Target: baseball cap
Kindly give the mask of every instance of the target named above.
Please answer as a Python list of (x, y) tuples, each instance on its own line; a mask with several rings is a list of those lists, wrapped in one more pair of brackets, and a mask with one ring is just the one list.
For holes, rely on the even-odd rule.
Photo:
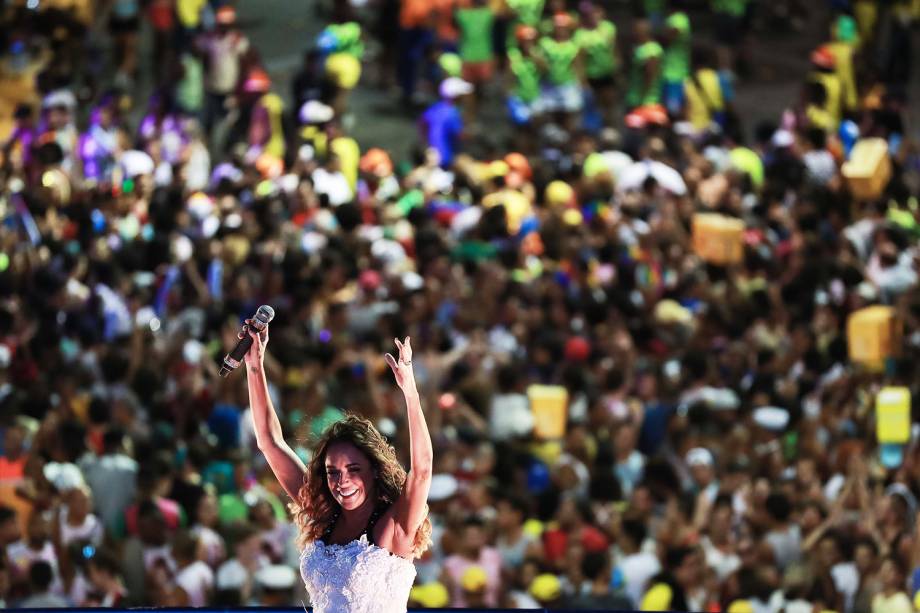
[(42, 101), (42, 107), (46, 109), (58, 107), (63, 107), (73, 111), (77, 104), (76, 98), (70, 90), (60, 89), (52, 92), (45, 96)]
[(575, 23), (573, 17), (569, 14), (565, 12), (558, 12), (553, 16), (552, 20), (555, 27), (564, 27), (566, 28), (573, 27)]
[(827, 46), (821, 46), (813, 51), (810, 56), (811, 63), (818, 67), (829, 70), (834, 68), (836, 63), (835, 57)]
[(538, 31), (534, 28), (525, 24), (519, 24), (515, 30), (515, 36), (518, 41), (531, 41), (536, 39), (538, 35)]
[(781, 432), (785, 430), (789, 422), (790, 416), (788, 410), (778, 407), (770, 406), (766, 406), (755, 409), (753, 413), (754, 422), (759, 426), (767, 430), (774, 432)]
[(774, 147), (783, 148), (792, 146), (794, 144), (795, 140), (794, 136), (790, 130), (780, 129), (773, 134), (771, 141)]
[(388, 153), (382, 149), (378, 148), (370, 148), (361, 158), (359, 164), (359, 169), (363, 172), (370, 174), (374, 174), (380, 177), (384, 177), (392, 174), (394, 169), (393, 163)]
[(217, 10), (215, 14), (215, 22), (222, 25), (231, 25), (236, 23), (236, 11), (234, 7), (225, 5)]
[(123, 153), (120, 161), (125, 176), (130, 178), (142, 175), (152, 174), (155, 169), (155, 164), (152, 158), (146, 152), (138, 150), (130, 150)]
[(685, 460), (688, 466), (692, 467), (701, 465), (710, 467), (714, 465), (714, 458), (712, 454), (707, 448), (697, 447), (690, 450), (686, 455)]
[(331, 120), (334, 116), (334, 111), (332, 107), (316, 100), (311, 100), (304, 103), (299, 109), (298, 116), (301, 122), (307, 124), (314, 124), (325, 123)]
[(470, 83), (458, 77), (449, 77), (441, 82), (439, 89), (441, 97), (450, 99), (465, 95), (471, 94), (474, 90), (474, 86)]
[(271, 80), (267, 73), (264, 70), (256, 68), (251, 70), (246, 79), (243, 86), (244, 91), (250, 93), (263, 93), (268, 91), (271, 86)]

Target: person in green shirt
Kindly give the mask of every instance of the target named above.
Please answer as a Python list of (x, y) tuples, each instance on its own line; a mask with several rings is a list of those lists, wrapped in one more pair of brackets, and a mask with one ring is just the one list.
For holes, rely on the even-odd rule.
[(607, 19), (603, 8), (591, 2), (582, 2), (581, 7), (581, 24), (575, 33), (574, 38), (584, 57), (586, 78), (600, 111), (608, 125), (612, 124), (616, 103), (616, 72), (619, 63), (616, 52), (616, 42), (617, 30), (615, 25)]
[(516, 45), (510, 47), (507, 52), (509, 69), (510, 87), (510, 94), (508, 98), (508, 108), (512, 121), (517, 125), (524, 125), (529, 123), (534, 114), (534, 107), (540, 95), (540, 69), (535, 57), (536, 49), (537, 29), (520, 23), (515, 32)]
[(476, 108), (482, 93), (483, 86), (493, 78), (495, 66), (492, 34), (496, 16), (485, 0), (473, 0), (470, 5), (455, 10), (454, 19), (459, 31), (459, 54), (462, 61), (462, 78), (474, 86), (474, 94), (466, 102), (465, 114), (471, 123), (477, 118)]
[(663, 54), (663, 48), (653, 39), (650, 24), (647, 20), (637, 20), (634, 26), (634, 37), (636, 44), (634, 49), (628, 89), (626, 97), (626, 105), (630, 108), (659, 103), (661, 96), (661, 62)]
[(516, 24), (523, 24), (535, 28), (539, 25), (544, 9), (545, 0), (506, 0), (506, 5), (513, 12)]
[(459, 41), (459, 54), (463, 63), (462, 75), (465, 80), (478, 86), (491, 79), (494, 68), (494, 54), (492, 40), (492, 31), (495, 21), (495, 14), (487, 4), (487, 0), (474, 0), (470, 6), (457, 9), (453, 15), (460, 34)]
[(363, 59), (365, 49), (363, 39), (362, 30), (360, 24), (353, 21), (331, 24), (323, 31), (330, 37), (328, 44), (335, 44), (334, 51), (349, 54), (359, 60)]
[(539, 22), (536, 27), (542, 36), (552, 36), (555, 29), (555, 18), (559, 15), (565, 14), (571, 17), (573, 21), (573, 28), (578, 22), (578, 13), (569, 10), (569, 3), (565, 0), (548, 0), (548, 3)]
[(539, 57), (538, 62), (544, 74), (544, 86), (537, 104), (540, 113), (562, 113), (568, 116), (568, 121), (583, 108), (582, 85), (584, 81), (581, 50), (573, 37), (574, 21), (568, 13), (559, 13), (554, 16), (554, 30), (552, 36), (544, 36), (539, 41)]
[(675, 12), (668, 17), (665, 23), (664, 37), (665, 47), (662, 61), (663, 93), (664, 104), (671, 115), (680, 115), (684, 105), (684, 82), (690, 75), (691, 34), (689, 17), (684, 12)]

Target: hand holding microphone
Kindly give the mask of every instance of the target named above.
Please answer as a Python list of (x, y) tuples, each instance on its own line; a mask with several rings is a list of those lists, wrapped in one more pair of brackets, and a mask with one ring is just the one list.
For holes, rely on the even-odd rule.
[(220, 377), (225, 377), (239, 366), (244, 359), (248, 366), (260, 365), (264, 356), (264, 349), (268, 339), (268, 331), (267, 327), (274, 317), (274, 311), (270, 306), (262, 305), (251, 319), (246, 320), (242, 330), (238, 335), (239, 341), (232, 351), (226, 355), (219, 372)]

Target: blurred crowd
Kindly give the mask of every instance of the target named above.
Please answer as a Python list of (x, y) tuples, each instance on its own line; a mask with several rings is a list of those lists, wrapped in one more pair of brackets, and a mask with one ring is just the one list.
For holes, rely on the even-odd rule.
[[(368, 416), (408, 460), (405, 406), (382, 357), (394, 337), (412, 336), (416, 376), (437, 453), (430, 502), (434, 545), (419, 561), (409, 607), (603, 608), (748, 612), (900, 613), (920, 605), (920, 427), (899, 446), (878, 444), (875, 406), (882, 387), (907, 388), (911, 424), (920, 418), (920, 136), (909, 117), (919, 3), (898, 0), (642, 2), (539, 0), (392, 0), (316, 3), (326, 22), (290, 83), (274, 82), (230, 3), (212, 0), (4, 2), (0, 44), (0, 606), (307, 606), (287, 502), (254, 442), (244, 373), (216, 373), (242, 324), (263, 303), (275, 308), (266, 365), (274, 405), (298, 454), (308, 460), (314, 438), (348, 410)], [(821, 22), (796, 95), (768, 121), (750, 122), (736, 107), (737, 93), (760, 76), (754, 57), (770, 50), (773, 22), (799, 28)], [(360, 143), (361, 125), (389, 120), (355, 113), (352, 93), (358, 88), (387, 88), (418, 124), (404, 136), (415, 144), (408, 158)], [(874, 367), (852, 359), (849, 315), (872, 304), (890, 307), (900, 330)], [(692, 220), (705, 211), (744, 223), (738, 256), (715, 260), (694, 240)], [(855, 189), (842, 170), (852, 150), (865, 138), (881, 139), (890, 171), (870, 192)], [(547, 418), (547, 389), (564, 398), (561, 423)]]

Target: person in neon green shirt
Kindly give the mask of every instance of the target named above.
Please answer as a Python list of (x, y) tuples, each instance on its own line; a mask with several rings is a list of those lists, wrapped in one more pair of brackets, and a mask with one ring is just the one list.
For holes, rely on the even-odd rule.
[(356, 22), (351, 21), (337, 24), (331, 24), (324, 29), (332, 38), (335, 42), (335, 47), (329, 51), (349, 54), (359, 60), (363, 59), (365, 48), (363, 43), (361, 26)]
[(685, 81), (690, 75), (691, 30), (688, 16), (682, 12), (675, 12), (668, 17), (665, 23), (665, 49), (662, 61), (663, 91), (664, 103), (670, 114), (676, 115), (680, 113), (684, 103), (683, 94)]
[(544, 73), (544, 87), (538, 103), (539, 112), (565, 113), (571, 116), (579, 112), (582, 108), (583, 57), (580, 49), (572, 35), (574, 20), (566, 13), (559, 13), (553, 17), (554, 27), (553, 36), (543, 36), (539, 42), (539, 62)]
[(578, 13), (568, 10), (568, 3), (564, 0), (549, 0), (549, 1), (537, 26), (539, 33), (544, 36), (552, 36), (555, 29), (555, 18), (560, 15), (568, 15), (572, 20), (573, 27), (578, 24)]
[(586, 78), (591, 90), (596, 98), (600, 110), (607, 124), (613, 124), (616, 102), (616, 72), (619, 64), (616, 52), (616, 42), (617, 30), (615, 25), (607, 19), (603, 8), (590, 2), (582, 2), (581, 26), (576, 30), (574, 38), (584, 57)]
[(516, 23), (520, 23), (528, 26), (535, 27), (539, 25), (543, 12), (545, 0), (506, 0), (506, 5), (514, 14)]
[(510, 78), (510, 94), (508, 100), (508, 108), (513, 122), (517, 125), (523, 125), (529, 123), (534, 114), (534, 107), (541, 93), (540, 86), (541, 73), (536, 57), (536, 48), (537, 30), (533, 27), (521, 24), (517, 28), (515, 33), (516, 45), (509, 47), (507, 54), (508, 58)]
[(646, 20), (638, 20), (634, 27), (634, 37), (637, 43), (633, 55), (629, 85), (626, 98), (627, 107), (632, 108), (644, 105), (659, 104), (661, 96), (661, 61), (663, 54), (663, 49), (652, 37), (650, 22)]
[(460, 32), (459, 45), (459, 54), (463, 62), (462, 77), (467, 81), (478, 87), (491, 79), (494, 68), (494, 55), (492, 41), (492, 32), (495, 22), (495, 14), (487, 4), (486, 0), (474, 0), (469, 7), (457, 9), (454, 14), (454, 18)]

